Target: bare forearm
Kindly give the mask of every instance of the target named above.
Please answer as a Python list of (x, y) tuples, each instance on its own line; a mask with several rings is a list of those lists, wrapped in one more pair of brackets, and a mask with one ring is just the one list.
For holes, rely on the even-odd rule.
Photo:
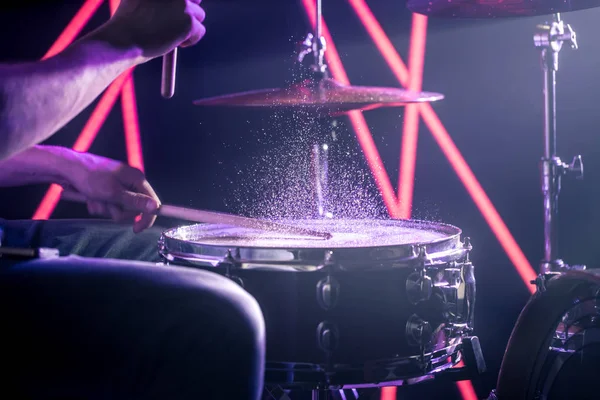
[(6, 160), (0, 161), (0, 187), (22, 186), (33, 184), (56, 183), (61, 184), (66, 183), (68, 175), (76, 173), (77, 164), (72, 150), (61, 147), (37, 145), (17, 154)]
[(131, 67), (142, 61), (139, 50), (121, 45), (113, 38), (107, 36), (103, 30), (99, 29), (74, 44), (62, 53), (45, 61), (12, 65), (0, 66), (0, 160), (5, 159), (45, 140), (59, 130), (84, 109), (117, 77)]

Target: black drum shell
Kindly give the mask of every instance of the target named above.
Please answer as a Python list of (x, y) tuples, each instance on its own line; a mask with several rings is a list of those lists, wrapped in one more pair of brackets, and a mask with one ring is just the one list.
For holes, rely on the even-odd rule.
[[(434, 244), (430, 249), (444, 250), (436, 254), (420, 255), (404, 246), (390, 249), (393, 254), (402, 254), (399, 258), (378, 259), (371, 266), (367, 260), (374, 249), (344, 249), (345, 260), (351, 260), (350, 254), (356, 254), (352, 268), (337, 264), (335, 257), (321, 266), (314, 264), (312, 268), (298, 268), (294, 262), (274, 262), (261, 267), (258, 262), (251, 269), (236, 260), (237, 249), (228, 249), (228, 256), (221, 257), (219, 262), (211, 263), (212, 258), (194, 257), (194, 244), (164, 236), (159, 244), (160, 252), (168, 263), (206, 269), (226, 276), (242, 285), (258, 302), (265, 318), (267, 343), (267, 363), (266, 380), (281, 380), (270, 372), (286, 364), (291, 371), (306, 365), (337, 372), (349, 369), (358, 369), (361, 380), (378, 379), (366, 366), (385, 360), (408, 364), (403, 370), (407, 375), (420, 376), (429, 368), (421, 357), (456, 346), (472, 329), (475, 294), (475, 282), (472, 264), (467, 260), (471, 245), (464, 245), (451, 234), (447, 241)], [(427, 246), (416, 246), (417, 251)], [(413, 257), (405, 257), (412, 252)]]
[[(337, 364), (356, 364), (371, 360), (419, 355), (420, 345), (408, 343), (406, 330), (409, 318), (415, 315), (428, 322), (434, 332), (448, 321), (447, 312), (452, 311), (459, 316), (453, 320), (457, 323), (466, 323), (466, 299), (460, 297), (458, 288), (434, 288), (431, 299), (415, 305), (409, 302), (406, 291), (406, 283), (410, 270), (394, 270), (366, 272), (340, 272), (328, 274), (324, 271), (300, 273), (292, 273), (280, 271), (265, 271), (241, 270), (233, 272), (230, 277), (243, 286), (259, 302), (265, 319), (268, 340), (267, 359), (271, 361), (323, 364), (327, 362), (327, 353), (331, 352), (331, 359)], [(327, 280), (335, 282), (339, 287), (334, 306), (327, 310), (319, 299), (318, 290), (319, 282)], [(321, 323), (331, 325), (334, 330), (337, 344), (328, 349), (319, 344), (318, 328)], [(425, 347), (426, 351), (433, 351), (434, 345), (430, 344)], [(224, 270), (214, 269), (216, 273), (224, 274)]]

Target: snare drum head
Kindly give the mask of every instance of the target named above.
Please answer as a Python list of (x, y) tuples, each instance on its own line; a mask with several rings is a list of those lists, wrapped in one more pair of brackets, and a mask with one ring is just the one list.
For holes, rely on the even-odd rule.
[(244, 264), (269, 264), (284, 263), (288, 265), (316, 266), (322, 264), (326, 258), (332, 257), (346, 265), (358, 262), (399, 260), (414, 257), (419, 246), (424, 247), (430, 256), (461, 248), (459, 228), (449, 225), (423, 221), (409, 220), (284, 220), (279, 222), (309, 229), (325, 231), (333, 234), (330, 239), (315, 238), (290, 234), (215, 224), (199, 224), (174, 228), (163, 233), (159, 247), (161, 254), (169, 261), (182, 260), (212, 265), (217, 265), (228, 256)]

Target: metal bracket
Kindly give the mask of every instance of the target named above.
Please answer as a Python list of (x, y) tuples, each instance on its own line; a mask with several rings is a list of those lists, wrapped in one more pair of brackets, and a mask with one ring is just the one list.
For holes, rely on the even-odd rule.
[[(578, 49), (577, 37), (575, 32), (569, 24), (565, 24), (561, 19), (558, 13), (554, 15), (554, 21), (549, 23), (543, 24), (537, 26), (538, 31), (534, 35), (534, 44), (536, 48), (541, 49), (544, 53), (543, 55), (548, 65), (552, 70), (557, 71), (558, 69), (558, 55), (564, 43), (568, 43), (572, 49)], [(547, 51), (550, 50), (552, 56), (547, 59)]]

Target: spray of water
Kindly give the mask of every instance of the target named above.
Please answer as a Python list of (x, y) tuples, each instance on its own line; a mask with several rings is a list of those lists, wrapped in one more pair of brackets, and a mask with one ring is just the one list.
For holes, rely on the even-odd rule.
[(329, 210), (335, 219), (351, 219), (382, 218), (386, 215), (382, 200), (365, 165), (364, 158), (353, 136), (341, 120), (321, 116), (308, 109), (285, 110), (277, 109), (270, 115), (269, 128), (253, 134), (260, 145), (259, 151), (252, 157), (252, 161), (238, 171), (238, 180), (242, 183), (237, 185), (230, 205), (236, 212), (253, 217), (275, 219), (300, 219), (311, 218), (316, 215), (316, 200), (313, 159), (311, 155), (312, 146), (326, 144), (329, 149), (328, 178), (328, 200)]
[[(371, 176), (353, 132), (345, 124), (346, 117), (333, 118), (312, 108), (296, 108), (290, 109), (274, 107), (268, 117), (269, 121), (265, 128), (258, 130), (251, 127), (249, 134), (258, 146), (249, 163), (245, 163), (237, 172), (235, 188), (227, 202), (227, 207), (237, 213), (257, 218), (278, 219), (303, 219), (315, 217), (317, 213), (313, 159), (310, 151), (314, 145), (327, 145), (329, 149), (328, 178), (328, 209), (335, 219), (366, 219), (385, 218), (387, 214), (383, 202)], [(288, 86), (312, 77), (310, 70), (294, 61), (290, 70)]]

